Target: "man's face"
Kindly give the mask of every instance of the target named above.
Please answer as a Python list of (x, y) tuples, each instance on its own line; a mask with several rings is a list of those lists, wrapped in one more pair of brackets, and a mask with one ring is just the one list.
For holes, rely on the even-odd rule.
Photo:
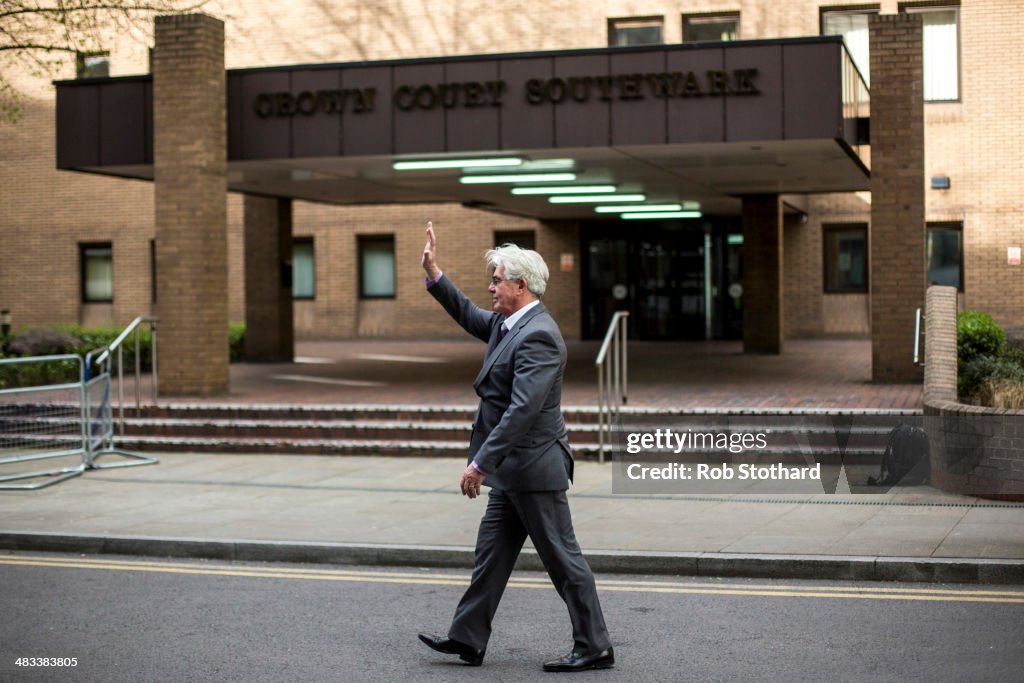
[(524, 289), (522, 280), (505, 280), (505, 267), (499, 266), (494, 272), (492, 280), (488, 288), (491, 295), (492, 305), (492, 310), (506, 317), (518, 310), (522, 293)]

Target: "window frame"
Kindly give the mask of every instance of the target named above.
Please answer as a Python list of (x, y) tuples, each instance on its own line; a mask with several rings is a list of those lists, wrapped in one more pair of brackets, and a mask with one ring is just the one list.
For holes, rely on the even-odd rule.
[[(823, 294), (867, 294), (870, 290), (870, 253), (868, 239), (868, 223), (851, 222), (853, 223), (822, 223), (822, 251), (823, 259), (822, 264)], [(855, 231), (861, 232), (863, 236), (864, 248), (864, 284), (860, 287), (853, 288), (847, 287), (830, 287), (830, 277), (831, 272), (828, 247), (830, 234)]]
[(629, 28), (629, 26), (623, 26), (623, 24), (636, 24), (635, 28), (644, 28), (643, 24), (652, 24), (657, 22), (660, 32), (660, 40), (656, 43), (644, 43), (639, 45), (661, 45), (665, 44), (665, 19), (664, 15), (651, 15), (647, 16), (608, 17), (607, 21), (607, 43), (608, 47), (636, 47), (636, 45), (616, 45), (613, 41), (614, 31), (619, 28)]
[(934, 231), (954, 231), (959, 233), (960, 237), (959, 244), (960, 254), (958, 274), (959, 285), (956, 290), (960, 293), (964, 293), (964, 226), (963, 221), (931, 221), (926, 222), (925, 251), (925, 273), (926, 287), (929, 286), (928, 277), (928, 266), (927, 251), (929, 234)]
[[(871, 4), (819, 7), (819, 35), (823, 36), (830, 35), (843, 35), (841, 34), (826, 34), (825, 29), (825, 20), (827, 15), (834, 15), (838, 16), (847, 15), (878, 15), (881, 11), (880, 3)], [(849, 55), (854, 67), (866, 84), (870, 88), (870, 44), (868, 49), (867, 58), (868, 63), (864, 65), (867, 73), (864, 72), (854, 59), (849, 47), (844, 40), (844, 48)]]
[[(314, 236), (310, 235), (306, 236), (294, 236), (292, 239), (292, 253), (291, 257), (292, 275), (292, 297), (293, 301), (309, 301), (316, 300), (317, 287), (316, 266), (316, 249)], [(296, 295), (294, 290), (296, 281), (295, 272), (296, 268), (295, 247), (299, 245), (306, 245), (308, 244), (311, 250), (312, 262), (312, 294), (307, 296), (303, 295)], [(360, 283), (363, 281), (360, 276)]]
[[(111, 304), (114, 300), (114, 286), (113, 249), (112, 242), (82, 242), (78, 243), (79, 251), (80, 293), (81, 304)], [(103, 249), (109, 251), (110, 271), (110, 298), (89, 298), (88, 290), (87, 263), (87, 252), (91, 249)]]
[[(358, 282), (359, 300), (394, 300), (397, 295), (397, 259), (395, 235), (391, 233), (357, 234)], [(392, 294), (369, 294), (365, 293), (364, 280), (365, 267), (364, 246), (375, 243), (381, 244), (386, 243), (391, 245), (391, 252), (394, 265), (392, 276)]]
[[(956, 35), (956, 58), (957, 62), (956, 83), (956, 97), (951, 99), (929, 99), (924, 96), (922, 83), (922, 96), (924, 104), (945, 104), (962, 102), (962, 71), (961, 6), (959, 2), (948, 0), (926, 0), (921, 2), (901, 2), (898, 6), (898, 12), (908, 14), (924, 14), (929, 12), (948, 11), (953, 11), (955, 15)], [(923, 30), (922, 25), (922, 69), (926, 68), (924, 63)]]
[[(110, 78), (110, 50), (98, 50), (96, 51), (78, 51), (75, 53), (76, 75), (75, 79)], [(106, 75), (92, 75), (94, 76), (83, 75), (83, 71), (86, 69), (85, 60), (91, 57), (98, 57), (102, 56), (106, 58), (107, 71)]]
[(728, 20), (734, 20), (735, 24), (735, 37), (728, 41), (717, 41), (720, 42), (728, 42), (741, 40), (741, 12), (738, 10), (734, 11), (689, 13), (681, 14), (681, 29), (682, 43), (689, 44), (700, 42), (716, 42), (714, 41), (686, 40), (686, 36), (688, 23), (692, 20), (696, 19), (699, 23), (715, 23), (715, 19)]

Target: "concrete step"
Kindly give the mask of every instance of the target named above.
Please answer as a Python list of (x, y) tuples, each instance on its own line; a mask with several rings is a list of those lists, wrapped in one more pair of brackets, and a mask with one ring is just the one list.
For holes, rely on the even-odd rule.
[[(364, 404), (323, 405), (281, 404), (206, 404), (163, 403), (155, 405), (143, 406), (138, 413), (133, 407), (124, 411), (126, 416), (150, 418), (195, 418), (245, 420), (279, 419), (284, 420), (375, 420), (380, 421), (439, 422), (465, 421), (468, 425), (474, 419), (477, 407), (473, 405), (452, 406), (403, 404), (399, 405)], [(562, 411), (567, 424), (596, 424), (598, 420), (597, 406), (567, 408)]]
[[(135, 435), (127, 435), (117, 440), (118, 446), (125, 449), (146, 452), (170, 451), (191, 452), (265, 453), (307, 455), (369, 455), (466, 458), (468, 450), (468, 440), (452, 441), (410, 441), (371, 439), (300, 439), (278, 438), (159, 437)], [(597, 457), (598, 447), (596, 443), (573, 444), (574, 451), (582, 458)]]
[[(403, 441), (461, 441), (468, 444), (471, 433), (471, 422), (467, 420), (456, 421), (361, 420), (232, 419), (183, 418), (128, 418), (125, 425), (125, 434), (172, 437), (180, 435), (211, 437), (267, 437), (297, 439), (321, 438), (326, 439), (361, 439)], [(569, 431), (571, 440), (596, 440), (597, 424), (569, 424)]]
[[(282, 405), (168, 403), (142, 407), (140, 418), (134, 409), (125, 409), (124, 437), (118, 427), (118, 446), (136, 450), (291, 453), (344, 455), (353, 454), (464, 456), (469, 442), (475, 406), (361, 405)], [(688, 410), (645, 408), (623, 408), (623, 431), (652, 432), (669, 428), (674, 432), (706, 430), (771, 434), (771, 447), (759, 453), (769, 459), (785, 455), (824, 457), (837, 462), (841, 452), (838, 448), (834, 415), (845, 414), (851, 423), (845, 456), (851, 462), (878, 462), (885, 448), (894, 414), (916, 415), (917, 411), (729, 410)], [(56, 413), (53, 405), (27, 404), (21, 407), (7, 405), (0, 415), (0, 441), (11, 447), (26, 446), (41, 439), (70, 439), (81, 431), (73, 412)], [(597, 457), (597, 408), (584, 406), (565, 409), (570, 441), (580, 457)], [(679, 461), (691, 461), (704, 450), (670, 448)]]

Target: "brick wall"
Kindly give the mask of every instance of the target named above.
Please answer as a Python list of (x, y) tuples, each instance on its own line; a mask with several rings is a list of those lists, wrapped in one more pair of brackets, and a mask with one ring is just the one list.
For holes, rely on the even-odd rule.
[(962, 404), (957, 401), (957, 294), (954, 288), (933, 286), (928, 289), (925, 330), (924, 426), (929, 438), (932, 485), (946, 491), (967, 495), (1024, 501), (1024, 411), (992, 408)]
[(777, 354), (782, 352), (783, 336), (784, 303), (782, 293), (784, 260), (782, 230), (782, 203), (779, 195), (757, 195), (743, 197), (743, 259), (744, 263), (743, 284), (743, 334), (744, 352)]
[(244, 200), (245, 288), (245, 319), (247, 323), (245, 350), (246, 359), (250, 361), (273, 362), (290, 362), (293, 357), (294, 342), (292, 289), (282, 276), (282, 265), (292, 260), (292, 201), (288, 199), (246, 196)]
[(920, 378), (920, 370), (912, 364), (913, 324), (915, 309), (924, 305), (924, 163), (921, 20), (917, 15), (886, 15), (872, 18), (869, 24), (871, 41), (872, 193), (871, 224), (869, 234), (872, 349), (872, 376), (875, 381), (912, 381)]
[[(847, 0), (772, 2), (765, 0), (655, 2), (560, 0), (554, 3), (468, 1), (425, 4), (416, 0), (384, 0), (354, 9), (351, 5), (292, 0), (284, 13), (280, 4), (256, 0), (242, 4), (218, 0), (203, 10), (225, 19), (227, 68), (303, 63), (604, 46), (607, 17), (664, 15), (664, 40), (680, 41), (682, 12), (740, 11), (740, 38), (773, 38), (817, 35), (821, 7), (861, 5)], [(0, 204), (5, 208), (0, 223), (7, 243), (0, 264), (0, 305), (12, 309), (15, 326), (105, 318), (120, 326), (151, 310), (149, 243), (154, 237), (152, 183), (55, 170), (53, 91), (50, 78), (4, 70), (25, 94), (22, 119), (15, 125), (0, 122)], [(1024, 268), (1006, 264), (1006, 246), (1023, 246), (1024, 205), (1016, 175), (1024, 160), (1024, 133), (1017, 123), (1024, 81), (1007, 75), (1024, 72), (1024, 51), (1017, 49), (1015, 33), (1003, 29), (1018, 22), (1020, 6), (1016, 0), (975, 0), (961, 4), (961, 102), (925, 104), (925, 176), (950, 175), (950, 190), (925, 190), (926, 220), (964, 220), (966, 307), (989, 310), (1003, 326), (1024, 325)], [(305, 339), (356, 335), (357, 296), (352, 287), (352, 274), (337, 264), (353, 263), (356, 226), (375, 225), (376, 214), (385, 210), (390, 225), (420, 225), (427, 217), (423, 207), (347, 209), (295, 202), (295, 234), (317, 236), (318, 290), (315, 302), (295, 302), (296, 332)], [(869, 219), (870, 209), (859, 197), (808, 197), (809, 220), (805, 227), (785, 227), (785, 329), (788, 336), (867, 332), (866, 301), (847, 295), (824, 295), (822, 289), (820, 223)], [(111, 306), (83, 307), (80, 294), (77, 243), (89, 241), (113, 242), (115, 298)], [(473, 255), (455, 266), (469, 273), (495, 226), (535, 224), (453, 206), (429, 206), (429, 212), (450, 217), (459, 242), (473, 243)], [(242, 198), (228, 197), (228, 299), (231, 320), (244, 320)], [(109, 36), (112, 75), (139, 74), (147, 71), (147, 42), (125, 34)], [(579, 301), (560, 305), (563, 332), (578, 331)], [(897, 0), (876, 3), (885, 15), (898, 12)], [(550, 234), (578, 249), (569, 229)], [(387, 334), (416, 336), (405, 322)], [(56, 77), (74, 78), (72, 59)], [(399, 248), (415, 257), (418, 238)], [(571, 287), (579, 289), (579, 279), (558, 274)], [(409, 320), (404, 313), (401, 292), (396, 320)], [(557, 272), (557, 252), (552, 250), (548, 264)], [(560, 284), (549, 296), (571, 291)]]
[(228, 388), (228, 305), (224, 295), (228, 288), (226, 208), (226, 112), (223, 23), (203, 14), (157, 18), (153, 66), (154, 167), (158, 314), (160, 318), (160, 392), (169, 395), (211, 395), (225, 393)]

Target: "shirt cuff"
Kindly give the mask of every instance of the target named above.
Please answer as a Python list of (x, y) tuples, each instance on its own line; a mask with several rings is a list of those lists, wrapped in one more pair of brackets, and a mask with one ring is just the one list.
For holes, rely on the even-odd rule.
[(470, 464), (477, 472), (483, 475), (487, 476), (488, 473), (474, 461), (473, 460)]
[(443, 276), (443, 272), (439, 272), (439, 274), (435, 278), (425, 277), (425, 284), (428, 289), (429, 288), (436, 284)]

